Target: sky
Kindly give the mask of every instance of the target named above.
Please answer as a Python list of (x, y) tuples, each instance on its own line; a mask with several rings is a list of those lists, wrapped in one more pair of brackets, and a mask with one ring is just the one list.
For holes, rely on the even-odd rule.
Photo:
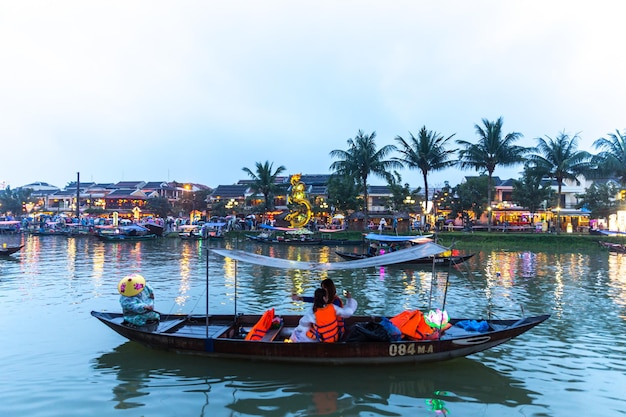
[[(626, 57), (623, 46), (623, 18), (626, 6), (618, 1), (503, 1), (499, 0), (407, 1), (154, 1), (27, 1), (0, 0), (0, 155), (0, 186), (18, 187), (41, 180), (62, 188), (80, 175), (81, 182), (156, 181), (190, 182), (215, 187), (250, 178), (242, 169), (267, 161), (286, 168), (284, 174), (327, 174), (334, 159), (328, 154), (335, 149), (348, 150), (347, 141), (359, 132), (375, 133), (378, 147), (396, 143), (394, 137), (416, 135), (422, 126), (454, 139), (477, 142), (476, 125), (503, 117), (503, 133), (520, 132), (524, 137), (515, 144), (534, 147), (537, 137), (555, 137), (561, 132), (580, 135), (579, 149), (597, 153), (592, 142), (617, 130), (626, 131)], [(429, 174), (429, 186), (455, 185), (476, 171), (447, 170)], [(401, 169), (402, 183), (423, 187), (421, 172)], [(522, 166), (496, 168), (494, 176), (519, 178)], [(372, 176), (370, 183), (384, 184), (383, 180)]]

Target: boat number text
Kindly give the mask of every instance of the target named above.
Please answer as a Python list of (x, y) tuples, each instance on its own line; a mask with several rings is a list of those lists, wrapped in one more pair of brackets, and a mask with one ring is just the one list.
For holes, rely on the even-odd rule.
[(410, 355), (429, 354), (433, 353), (433, 344), (425, 345), (419, 345), (415, 343), (400, 343), (398, 344), (390, 344), (389, 349), (389, 356), (403, 356)]

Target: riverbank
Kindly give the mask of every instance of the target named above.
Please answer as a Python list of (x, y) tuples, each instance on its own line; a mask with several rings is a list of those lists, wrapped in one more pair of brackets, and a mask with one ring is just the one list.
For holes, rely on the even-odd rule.
[[(619, 237), (606, 237), (584, 233), (561, 233), (557, 234), (551, 233), (477, 232), (442, 231), (436, 234), (437, 239), (443, 246), (451, 246), (457, 249), (477, 250), (486, 247), (497, 250), (530, 250), (535, 251), (558, 250), (576, 251), (603, 250), (598, 244), (599, 240), (617, 243), (624, 243), (626, 239)], [(342, 239), (357, 240), (362, 239), (366, 233), (358, 231), (333, 232), (332, 239)], [(245, 234), (250, 234), (250, 231), (232, 231), (227, 233), (227, 236), (240, 239), (245, 239)]]

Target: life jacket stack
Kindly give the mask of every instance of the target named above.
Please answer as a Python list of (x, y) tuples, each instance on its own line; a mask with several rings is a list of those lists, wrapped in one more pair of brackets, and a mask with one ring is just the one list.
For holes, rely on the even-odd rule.
[(407, 310), (391, 318), (390, 320), (402, 333), (404, 337), (416, 340), (431, 340), (439, 338), (439, 332), (428, 325), (424, 319), (424, 314), (419, 310), (412, 310), (414, 311)]

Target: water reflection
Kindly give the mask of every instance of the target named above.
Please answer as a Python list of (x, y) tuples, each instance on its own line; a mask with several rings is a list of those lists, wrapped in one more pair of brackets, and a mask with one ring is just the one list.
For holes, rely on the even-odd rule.
[(118, 380), (111, 393), (114, 408), (139, 408), (146, 404), (140, 399), (149, 394), (170, 398), (172, 391), (203, 394), (206, 403), (196, 411), (199, 416), (211, 415), (211, 405), (226, 402), (220, 405), (242, 415), (294, 415), (298, 416), (331, 414), (346, 415), (380, 414), (389, 415), (404, 415), (407, 407), (415, 408), (414, 415), (420, 415), (419, 410), (442, 412), (457, 402), (486, 405), (502, 403), (502, 396), (507, 397), (506, 406), (512, 408), (532, 403), (536, 393), (524, 388), (522, 381), (505, 373), (496, 371), (476, 361), (464, 359), (433, 365), (420, 365), (419, 369), (412, 367), (337, 368), (333, 367), (312, 369), (308, 366), (243, 362), (182, 356), (150, 350), (131, 342), (127, 342), (95, 359), (92, 367), (102, 375), (114, 375)]

